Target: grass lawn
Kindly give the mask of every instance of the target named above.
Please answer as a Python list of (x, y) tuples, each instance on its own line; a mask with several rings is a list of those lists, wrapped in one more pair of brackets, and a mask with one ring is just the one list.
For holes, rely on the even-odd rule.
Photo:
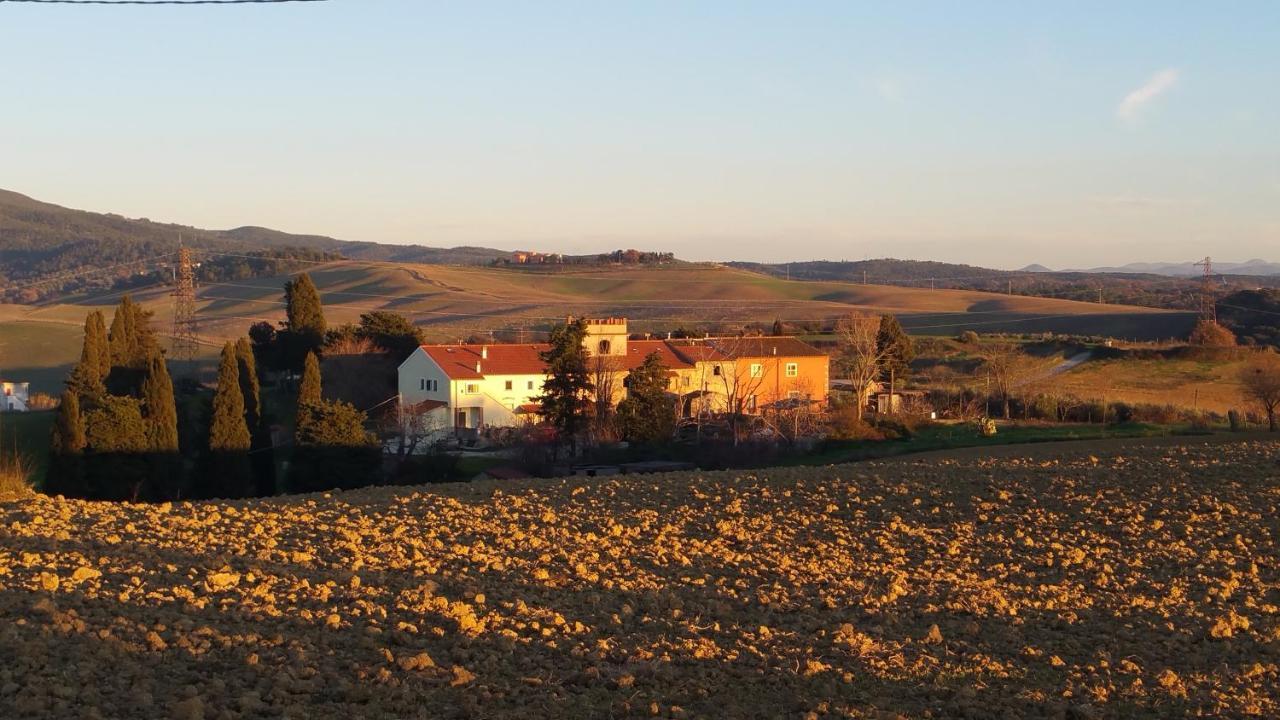
[(830, 441), (813, 453), (784, 461), (788, 465), (825, 465), (931, 451), (975, 447), (1047, 442), (1115, 438), (1154, 437), (1193, 433), (1189, 427), (1131, 423), (1102, 426), (1097, 424), (1001, 424), (996, 436), (983, 436), (970, 424), (940, 425), (921, 428), (913, 437), (907, 439), (878, 441)]

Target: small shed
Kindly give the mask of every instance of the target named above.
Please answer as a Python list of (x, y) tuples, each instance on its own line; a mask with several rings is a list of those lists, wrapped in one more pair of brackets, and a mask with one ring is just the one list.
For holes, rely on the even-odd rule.
[(876, 392), (871, 395), (871, 407), (874, 412), (882, 414), (894, 414), (903, 413), (929, 415), (933, 410), (926, 405), (926, 392), (921, 390), (898, 390), (891, 393), (887, 391)]

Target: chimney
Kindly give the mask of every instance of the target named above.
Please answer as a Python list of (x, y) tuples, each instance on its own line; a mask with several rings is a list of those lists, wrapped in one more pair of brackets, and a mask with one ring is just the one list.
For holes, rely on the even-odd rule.
[(481, 362), (477, 361), (475, 365), (475, 372), (478, 374), (482, 374), (481, 366)]
[(481, 358), (485, 360), (487, 360), (488, 356), (487, 349), (487, 344), (486, 346), (482, 346), (481, 351)]

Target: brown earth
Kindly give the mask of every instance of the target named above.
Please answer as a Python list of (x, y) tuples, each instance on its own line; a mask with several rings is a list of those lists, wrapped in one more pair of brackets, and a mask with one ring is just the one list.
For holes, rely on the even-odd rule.
[(0, 504), (0, 717), (323, 718), (446, 717), (1148, 717), (1280, 715), (1279, 442), (1254, 440), (1226, 445), (1185, 444), (1082, 450), (1034, 447), (1033, 454), (738, 472), (374, 490), (246, 502), (127, 506), (38, 498)]

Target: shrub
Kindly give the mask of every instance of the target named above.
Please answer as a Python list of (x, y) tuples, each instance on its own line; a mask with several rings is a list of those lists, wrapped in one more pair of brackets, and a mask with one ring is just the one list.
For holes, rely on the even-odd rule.
[(33, 467), (29, 460), (15, 449), (0, 452), (0, 496), (22, 496), (30, 494), (32, 490)]
[(1237, 343), (1234, 333), (1213, 320), (1200, 319), (1188, 337), (1188, 342), (1192, 345), (1200, 347), (1235, 347)]
[(975, 331), (967, 330), (958, 335), (957, 340), (962, 343), (970, 345), (976, 345), (979, 341), (979, 336)]

